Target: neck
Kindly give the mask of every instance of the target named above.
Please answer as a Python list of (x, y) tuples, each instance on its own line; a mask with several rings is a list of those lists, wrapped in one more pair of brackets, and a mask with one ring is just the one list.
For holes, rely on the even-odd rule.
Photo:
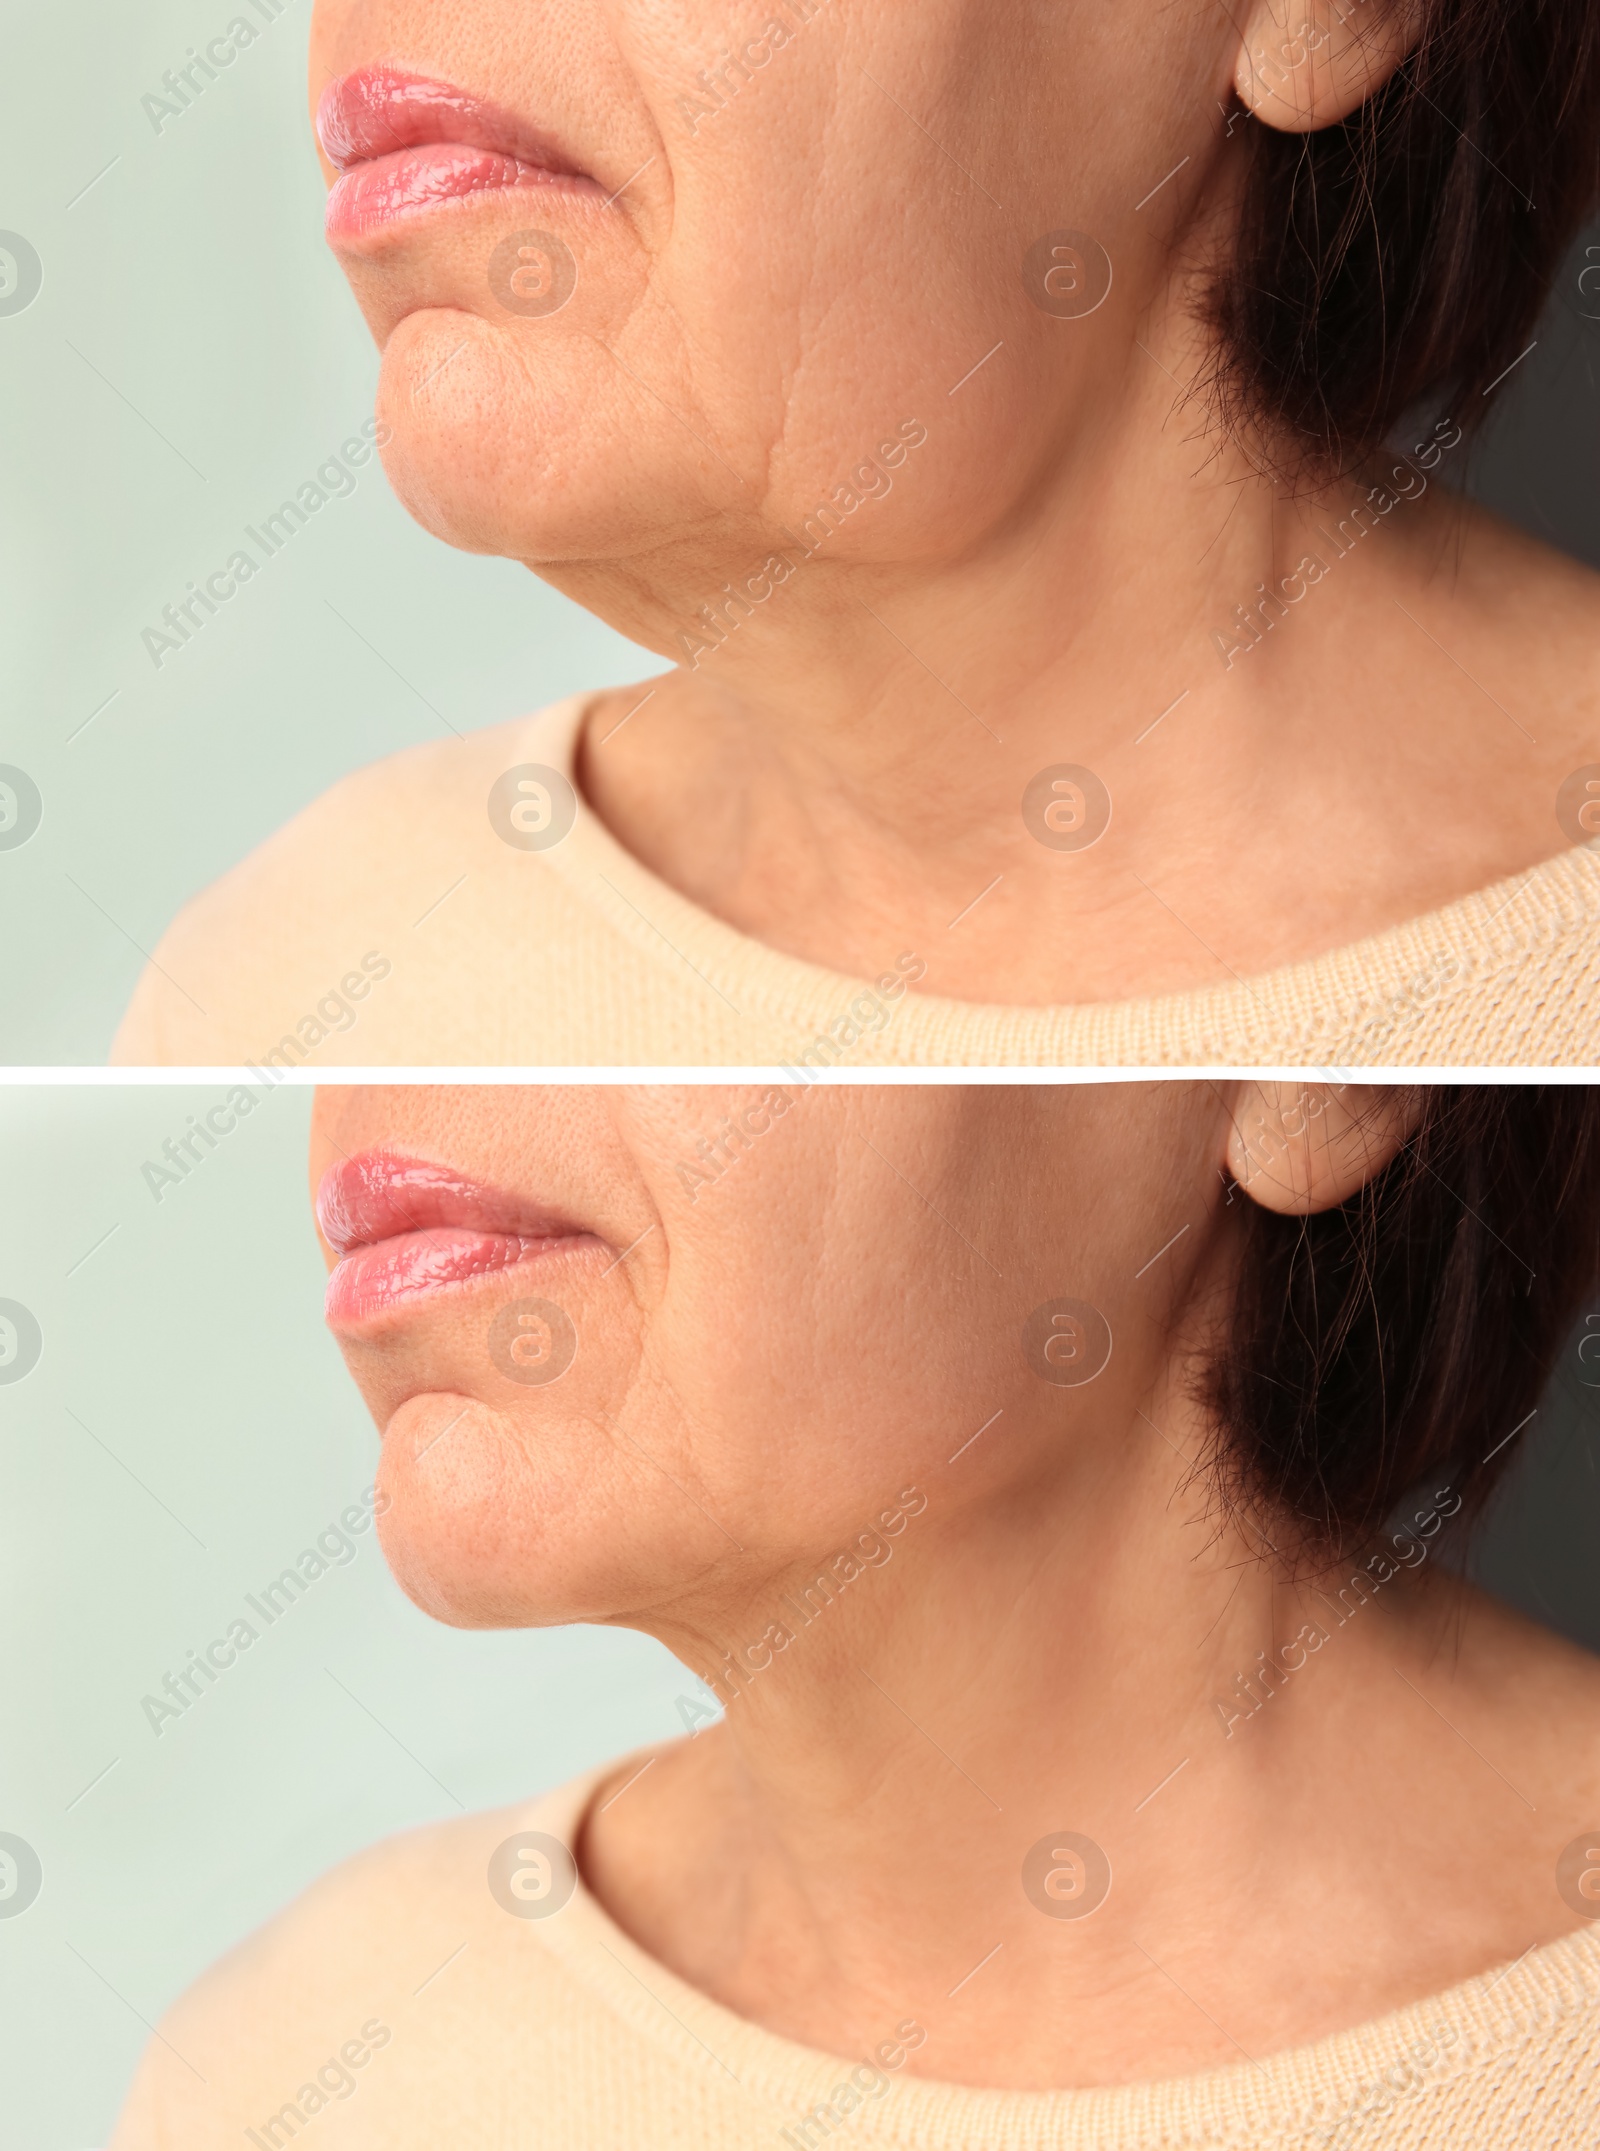
[[(652, 561), (649, 573), (567, 585), (636, 635), (684, 660), (633, 721), (612, 730), (638, 693), (597, 713), (581, 758), (585, 792), (625, 844), (667, 879), (738, 926), (791, 952), (869, 976), (888, 947), (916, 946), (930, 963), (926, 991), (1035, 1003), (1218, 984), (1277, 962), (1302, 926), (1294, 889), (1325, 919), (1327, 883), (1305, 868), (1306, 847), (1326, 840), (1342, 860), (1367, 837), (1398, 744), (1381, 697), (1341, 689), (1355, 640), (1381, 663), (1395, 635), (1416, 634), (1389, 597), (1418, 613), (1443, 531), (1426, 470), (1403, 468), (1405, 494), (1349, 484), (1296, 500), (1200, 439), (1172, 379), (1197, 361), (1171, 337), (1163, 348), (1131, 350), (1122, 401), (1060, 449), (1052, 472), (1021, 504), (996, 502), (936, 560), (917, 556), (918, 491), (960, 440), (937, 412), (885, 499), (863, 499), (836, 533), (746, 519), (712, 564)], [(1025, 811), (1028, 784), (1061, 764), (1092, 770), (1112, 803), (1104, 841), (1058, 846), (1043, 814), (1080, 831), (1105, 808), (1042, 791)], [(1406, 753), (1429, 752), (1427, 696), (1410, 696)], [(874, 516), (897, 545), (871, 552)], [(1271, 770), (1273, 813), (1262, 812), (1263, 771)], [(1392, 921), (1353, 917), (1358, 933)]]
[[(1392, 1559), (1354, 1588), (1341, 1570), (1316, 1590), (1291, 1585), (1247, 1528), (1217, 1530), (1189, 1474), (1201, 1433), (1171, 1396), (1097, 1451), (1063, 1497), (1016, 1487), (975, 1509), (960, 1495), (963, 1461), (931, 1476), (879, 1566), (828, 1561), (775, 1578), (738, 1608), (662, 1622), (656, 1631), (728, 1701), (723, 1722), (670, 1752), (607, 1811), (582, 1850), (594, 1886), (654, 1954), (741, 2013), (825, 2051), (869, 2056), (909, 2018), (928, 2035), (914, 2069), (952, 2080), (1025, 2086), (1116, 2081), (1153, 2070), (1222, 2065), (1275, 2040), (1273, 2007), (1205, 2005), (1218, 1991), (1214, 1945), (1264, 1889), (1325, 1891), (1327, 1868), (1369, 1830), (1372, 1769), (1407, 1767), (1382, 1714), (1392, 1664), (1426, 1655), (1418, 1582)], [(1352, 1917), (1374, 1911), (1358, 1885)]]

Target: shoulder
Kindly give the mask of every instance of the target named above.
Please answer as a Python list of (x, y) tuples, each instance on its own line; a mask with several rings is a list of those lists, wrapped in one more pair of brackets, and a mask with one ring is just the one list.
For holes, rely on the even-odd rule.
[(1539, 746), (1600, 758), (1600, 572), (1536, 538), (1486, 508), (1446, 495), (1420, 534), (1433, 581), (1450, 589), (1454, 629), (1464, 638), (1456, 653), (1471, 666), (1474, 653), (1484, 661), (1484, 692), (1505, 696), (1528, 721)]
[(1497, 1713), (1514, 1738), (1516, 1750), (1544, 1773), (1553, 1795), (1600, 1807), (1600, 1656), (1536, 1621), (1479, 1587), (1461, 1588), (1462, 1621), (1455, 1642), (1463, 1677)]
[[(553, 785), (565, 783), (581, 704), (573, 700), (526, 719), (447, 740), (422, 744), (355, 771), (332, 786), (183, 909), (160, 940), (117, 1035), (113, 1061), (218, 1063), (257, 1057), (304, 1020), (347, 976), (387, 977), (398, 965), (423, 1003), (458, 916), (526, 897), (528, 856), (496, 838), (490, 795), (507, 772), (531, 763), (554, 770)], [(437, 928), (423, 932), (435, 906), (441, 914)], [(464, 891), (453, 918), (447, 906)]]
[(1500, 1841), (1502, 1882), (1528, 1936), (1544, 1941), (1574, 1930), (1587, 1917), (1563, 1869), (1576, 1850), (1585, 1853), (1584, 1866), (1595, 1866), (1596, 1820), (1600, 1815), (1600, 1657), (1473, 1586), (1460, 1586), (1458, 1616), (1439, 1631), (1436, 1653), (1422, 1680), (1451, 1727), (1449, 1740), (1469, 1742), (1501, 1779), (1498, 1787), (1484, 1774), (1479, 1787), (1492, 1804), (1493, 1823), (1484, 1822), (1486, 1848), (1491, 1831)]
[(552, 1965), (518, 1947), (520, 1922), (507, 1919), (494, 1900), (488, 1878), (491, 1855), (536, 1812), (525, 1806), (473, 1815), (397, 1835), (339, 1864), (203, 1974), (164, 2015), (146, 2052), (113, 2140), (113, 2151), (190, 2151), (278, 2122), (274, 2143), (361, 2086), (363, 2110), (394, 2128), (408, 2097), (419, 1995), (432, 1993), (435, 2010), (485, 2019), (483, 2037), (503, 2037), (506, 2026), (493, 2021), (497, 2002), (515, 1981), (522, 2001), (544, 2000), (544, 2022), (559, 2012)]
[(341, 1861), (206, 1972), (175, 2006), (172, 2021), (192, 2025), (233, 2018), (240, 2008), (302, 2014), (338, 2000), (358, 1982), (386, 1978), (390, 1966), (416, 1972), (413, 1985), (434, 1968), (425, 1959), (434, 1939), (482, 1924), (483, 1906), (493, 1909), (485, 1877), (492, 1850), (526, 1820), (529, 1809), (520, 1807), (474, 1814), (398, 1834)]

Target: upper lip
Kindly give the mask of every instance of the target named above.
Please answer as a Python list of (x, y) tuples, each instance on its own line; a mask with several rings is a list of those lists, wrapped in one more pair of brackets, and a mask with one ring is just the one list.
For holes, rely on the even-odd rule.
[(324, 153), (339, 171), (400, 151), (427, 143), (454, 143), (513, 156), (522, 162), (576, 178), (588, 176), (548, 137), (505, 108), (445, 81), (386, 66), (360, 68), (329, 83), (319, 100), (316, 126)]
[(356, 1250), (411, 1233), (453, 1228), (536, 1241), (588, 1236), (586, 1228), (518, 1194), (484, 1184), (446, 1164), (376, 1148), (339, 1161), (324, 1173), (316, 1197), (317, 1219), (325, 1240), (342, 1259)]

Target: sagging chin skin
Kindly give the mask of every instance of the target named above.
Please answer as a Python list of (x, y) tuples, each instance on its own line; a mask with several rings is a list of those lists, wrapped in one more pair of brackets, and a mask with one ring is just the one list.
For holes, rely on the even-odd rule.
[(469, 1629), (545, 1627), (583, 1622), (640, 1625), (639, 1614), (697, 1586), (724, 1558), (728, 1542), (691, 1502), (666, 1522), (659, 1516), (660, 1472), (586, 1411), (567, 1408), (502, 1410), (459, 1392), (443, 1389), (413, 1393), (396, 1407), (385, 1424), (378, 1474), (380, 1544), (397, 1582), (420, 1609), (446, 1625)]
[(382, 462), (398, 498), (422, 527), (459, 550), (518, 558), (533, 568), (621, 560), (652, 551), (707, 516), (707, 494), (735, 490), (731, 474), (674, 471), (655, 426), (627, 423), (635, 391), (600, 342), (571, 328), (503, 326), (447, 305), (405, 314), (385, 344), (376, 413), (389, 432)]
[[(412, 1396), (395, 1411), (385, 1428), (377, 1486), (385, 1501), (378, 1532), (385, 1556), (398, 1582), (418, 1607), (442, 1623), (466, 1629), (529, 1625), (529, 1579), (540, 1571), (541, 1520), (549, 1518), (550, 1500), (514, 1429), (492, 1408), (462, 1395), (445, 1392)], [(551, 1621), (574, 1617), (552, 1610)]]

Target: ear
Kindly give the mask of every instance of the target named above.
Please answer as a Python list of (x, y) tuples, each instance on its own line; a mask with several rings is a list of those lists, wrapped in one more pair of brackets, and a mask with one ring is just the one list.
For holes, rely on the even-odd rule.
[(1420, 1119), (1424, 1093), (1417, 1087), (1247, 1081), (1237, 1085), (1227, 1130), (1225, 1164), (1234, 1181), (1262, 1207), (1281, 1214), (1308, 1215), (1342, 1203), (1389, 1164)]
[(1257, 120), (1279, 131), (1309, 133), (1343, 120), (1386, 82), (1414, 46), (1421, 30), (1422, 0), (1246, 0), (1242, 35), (1234, 75), (1236, 94)]

